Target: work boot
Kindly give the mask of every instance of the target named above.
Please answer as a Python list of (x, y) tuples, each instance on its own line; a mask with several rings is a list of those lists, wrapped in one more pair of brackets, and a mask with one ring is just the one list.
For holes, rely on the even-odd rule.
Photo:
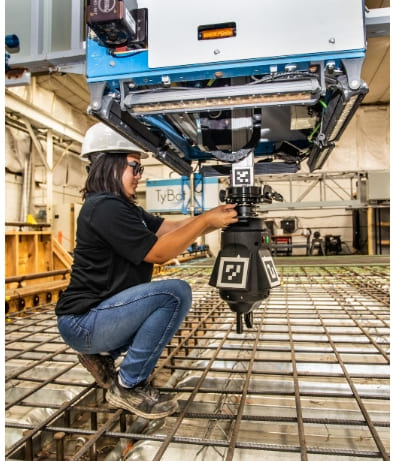
[(177, 411), (178, 404), (175, 398), (168, 394), (162, 394), (156, 389), (147, 384), (142, 384), (132, 388), (124, 388), (119, 384), (117, 379), (115, 379), (106, 394), (106, 401), (112, 406), (124, 409), (141, 417), (148, 419), (159, 419), (170, 415)]
[(91, 354), (78, 354), (78, 358), (80, 362), (92, 375), (99, 386), (106, 389), (109, 389), (112, 383), (116, 373), (113, 357), (107, 355)]

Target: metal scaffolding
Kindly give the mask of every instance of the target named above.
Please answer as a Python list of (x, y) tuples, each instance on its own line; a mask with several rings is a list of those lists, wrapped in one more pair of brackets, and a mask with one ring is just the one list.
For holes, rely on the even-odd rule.
[(219, 297), (216, 289), (207, 285), (211, 265), (198, 263), (173, 268), (155, 278), (179, 277), (187, 280), (193, 288), (193, 307), (180, 329), (162, 355), (154, 372), (154, 384), (165, 391), (177, 394), (180, 408), (176, 414), (159, 421), (148, 421), (121, 410), (110, 408), (104, 398), (104, 391), (97, 386), (90, 375), (79, 363), (75, 352), (64, 343), (57, 330), (53, 304), (6, 317), (5, 337), (6, 349), (6, 460), (172, 460), (251, 460), (261, 456), (265, 460), (326, 460), (389, 459), (389, 266), (385, 264), (303, 266), (299, 265), (278, 266), (282, 283), (254, 312), (254, 327), (241, 334), (236, 333), (236, 316)]

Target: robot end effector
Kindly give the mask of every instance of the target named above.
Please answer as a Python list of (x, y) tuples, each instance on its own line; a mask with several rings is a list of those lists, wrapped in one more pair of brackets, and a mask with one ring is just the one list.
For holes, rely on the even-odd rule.
[(271, 186), (265, 185), (262, 192), (261, 187), (253, 185), (253, 155), (249, 154), (249, 158), (232, 165), (232, 185), (220, 194), (220, 200), (229, 203), (236, 203), (239, 221), (221, 232), (221, 249), (216, 259), (209, 284), (218, 288), (220, 296), (237, 315), (237, 333), (243, 333), (243, 315), (247, 327), (253, 327), (253, 310), (259, 306), (261, 301), (269, 296), (270, 289), (281, 284), (270, 252), (270, 235), (264, 224), (264, 220), (259, 216), (256, 210), (257, 203), (264, 202), (271, 202), (273, 198), (277, 200), (282, 200), (282, 196), (272, 191)]

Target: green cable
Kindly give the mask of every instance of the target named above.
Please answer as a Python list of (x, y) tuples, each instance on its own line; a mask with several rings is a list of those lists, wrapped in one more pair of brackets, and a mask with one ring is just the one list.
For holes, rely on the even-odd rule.
[(321, 123), (319, 122), (308, 137), (309, 138), (307, 138), (309, 142), (312, 142), (312, 139), (315, 133), (320, 127)]
[[(309, 138), (307, 138), (309, 142), (312, 142), (312, 139), (316, 131), (320, 128), (321, 124), (321, 122), (319, 122), (308, 137)], [(328, 106), (327, 105), (323, 100), (319, 100), (319, 102), (325, 110)]]

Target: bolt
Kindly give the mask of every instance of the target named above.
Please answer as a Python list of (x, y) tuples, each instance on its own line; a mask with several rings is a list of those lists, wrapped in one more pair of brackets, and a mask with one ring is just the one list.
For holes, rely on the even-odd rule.
[(164, 86), (170, 86), (171, 82), (170, 77), (168, 76), (162, 76), (161, 79)]
[(335, 44), (335, 39), (336, 38), (332, 37), (329, 39), (329, 43), (334, 44)]
[(285, 71), (288, 72), (292, 72), (296, 71), (297, 67), (295, 64), (289, 64), (285, 65)]
[(216, 55), (220, 54), (220, 50), (219, 49), (215, 49), (214, 52), (215, 56)]
[(335, 62), (333, 61), (329, 61), (326, 63), (326, 67), (328, 71), (333, 71), (335, 67)]

